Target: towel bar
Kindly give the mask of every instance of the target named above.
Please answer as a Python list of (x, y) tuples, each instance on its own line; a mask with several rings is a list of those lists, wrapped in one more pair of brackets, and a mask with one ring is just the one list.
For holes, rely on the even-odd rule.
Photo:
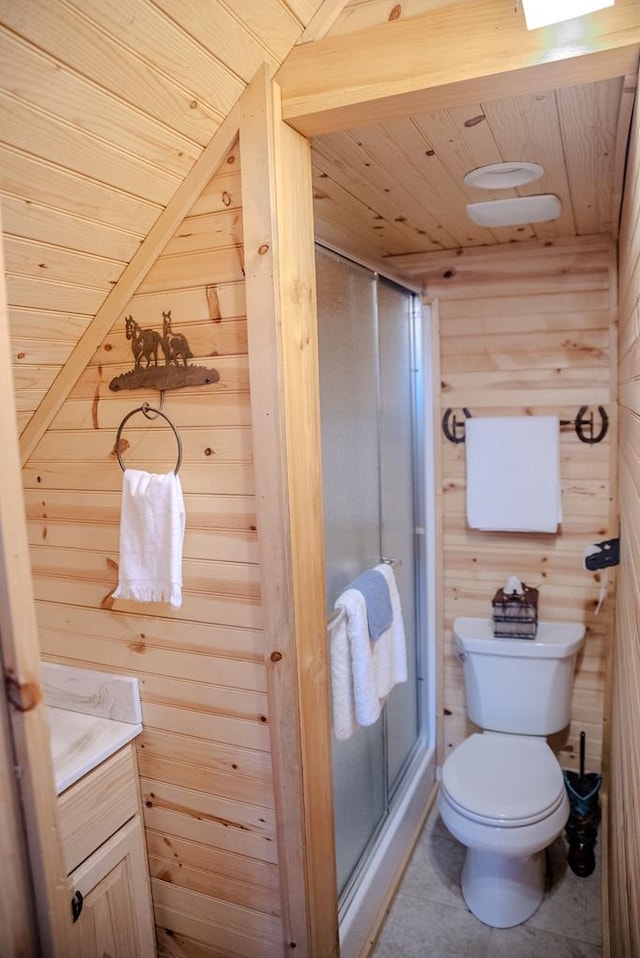
[(178, 453), (177, 462), (173, 472), (177, 475), (179, 470), (182, 458), (182, 445), (180, 437), (174, 424), (168, 416), (160, 409), (153, 408), (147, 401), (128, 413), (121, 422), (116, 435), (115, 449), (117, 458), (123, 472), (127, 469), (120, 452), (120, 441), (123, 429), (128, 420), (137, 413), (142, 412), (147, 419), (153, 420), (159, 416), (163, 418), (172, 429), (176, 439), (178, 448)]
[[(343, 609), (334, 609), (327, 618), (327, 629), (329, 629), (345, 614)], [(402, 566), (402, 559), (381, 558), (380, 562), (391, 566), (394, 570)]]
[[(579, 439), (583, 442), (589, 444), (596, 444), (603, 440), (607, 434), (609, 423), (609, 418), (603, 406), (598, 406), (598, 412), (600, 416), (600, 429), (595, 433), (594, 414), (592, 410), (587, 417), (588, 406), (580, 406), (575, 420), (559, 420), (559, 426), (573, 425)], [(465, 442), (464, 431), (464, 420), (458, 420), (454, 410), (447, 408), (442, 418), (442, 428), (447, 440), (457, 444)], [(472, 414), (467, 408), (463, 407), (464, 418), (472, 418)]]

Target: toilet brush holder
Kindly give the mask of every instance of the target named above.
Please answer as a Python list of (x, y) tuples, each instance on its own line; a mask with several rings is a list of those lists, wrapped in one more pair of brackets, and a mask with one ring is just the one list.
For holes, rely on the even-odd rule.
[(570, 814), (564, 831), (569, 845), (567, 860), (573, 872), (580, 877), (586, 877), (592, 873), (595, 867), (595, 848), (600, 817), (599, 793), (603, 777), (596, 773), (584, 774), (584, 733), (581, 733), (580, 752), (580, 772), (563, 771), (565, 785), (570, 805)]

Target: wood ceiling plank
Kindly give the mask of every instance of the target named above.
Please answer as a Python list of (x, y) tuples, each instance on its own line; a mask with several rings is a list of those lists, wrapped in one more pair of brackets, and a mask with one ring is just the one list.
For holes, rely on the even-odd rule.
[[(240, 93), (243, 86), (227, 61), (226, 52), (221, 49), (220, 37), (213, 47), (207, 49), (198, 37), (192, 37), (179, 27), (171, 16), (166, 14), (153, 3), (115, 0), (106, 4), (101, 0), (67, 0), (78, 12), (91, 19), (100, 31), (106, 32), (116, 42), (143, 60), (162, 76), (163, 82), (177, 85), (178, 103), (192, 111), (221, 119)], [(120, 95), (136, 105), (135, 88), (121, 91)]]
[(237, 110), (233, 109), (221, 125), (185, 180), (181, 184), (111, 291), (98, 310), (93, 321), (77, 344), (68, 362), (62, 370), (51, 389), (21, 435), (20, 444), (23, 463), (27, 460), (45, 430), (72, 389), (95, 351), (140, 284), (201, 191), (230, 149), (238, 130)]
[[(396, 224), (365, 204), (359, 198), (348, 191), (333, 178), (321, 172), (314, 164), (314, 218), (316, 222), (323, 221), (341, 225), (354, 236), (359, 235), (363, 254), (365, 249), (382, 256), (403, 250), (407, 252), (423, 250), (427, 245), (415, 230), (405, 233), (396, 228)], [(404, 226), (404, 222), (397, 225)]]
[(140, 244), (140, 238), (132, 233), (110, 227), (11, 195), (4, 194), (2, 200), (5, 234), (46, 243), (99, 256), (109, 257), (125, 262), (131, 258)]
[(228, 71), (217, 71), (215, 58), (211, 58), (209, 88), (215, 103), (210, 106), (192, 89), (177, 84), (150, 64), (166, 62), (170, 66), (175, 49), (182, 51), (180, 31), (174, 29), (162, 35), (166, 42), (163, 54), (145, 30), (126, 31), (113, 37), (64, 0), (54, 4), (46, 0), (29, 0), (28, 5), (20, 0), (7, 0), (3, 3), (0, 21), (17, 34), (43, 50), (53, 52), (63, 64), (146, 113), (202, 145), (208, 141), (221, 117), (241, 92), (243, 84)]
[(436, 219), (438, 227), (437, 239), (443, 233), (443, 242), (449, 246), (482, 245), (490, 240), (490, 233), (475, 225), (466, 215), (463, 187), (450, 178), (437, 155), (427, 156), (430, 145), (420, 133), (410, 118), (393, 118), (378, 127), (357, 131), (356, 135), (358, 143), (367, 155), (386, 170), (389, 180), (400, 185), (404, 195), (401, 209), (414, 209), (414, 217), (423, 210)]
[(363, 150), (355, 136), (348, 133), (336, 133), (326, 135), (313, 142), (317, 155), (332, 163), (336, 172), (333, 178), (356, 197), (362, 199), (378, 213), (389, 220), (402, 218), (403, 222), (398, 222), (398, 228), (412, 232), (414, 228), (424, 241), (422, 249), (440, 249), (449, 243), (455, 245), (454, 239), (444, 230), (427, 204), (416, 204), (416, 198), (397, 181), (388, 169)]
[(576, 228), (578, 235), (585, 235), (612, 230), (610, 196), (616, 151), (616, 137), (621, 94), (624, 80), (620, 78), (605, 84), (593, 84), (559, 90), (557, 94), (559, 111), (562, 124), (562, 139), (575, 210)]
[(26, 42), (0, 31), (0, 87), (11, 96), (61, 120), (76, 130), (92, 135), (141, 159), (181, 176), (185, 176), (202, 150), (200, 145), (176, 132), (62, 66), (56, 59), (37, 51)]
[[(457, 271), (464, 271), (466, 266), (492, 269), (497, 262), (509, 271), (514, 263), (530, 271), (532, 267), (531, 260), (537, 256), (541, 259), (550, 255), (555, 259), (559, 251), (575, 257), (584, 252), (600, 253), (600, 264), (603, 270), (606, 263), (606, 255), (612, 248), (611, 239), (607, 234), (581, 237), (557, 238), (549, 248), (534, 240), (500, 249), (495, 247), (469, 248), (461, 252), (451, 249), (434, 252), (392, 258), (399, 268), (419, 269), (433, 271), (446, 270), (455, 265)], [(599, 303), (597, 308), (601, 308), (603, 304)], [(584, 304), (587, 309), (589, 300)], [(553, 253), (546, 251), (553, 249)], [(576, 289), (576, 296), (580, 295)]]
[(487, 102), (484, 106), (487, 119), (505, 160), (521, 160), (539, 163), (544, 169), (543, 177), (530, 184), (520, 187), (514, 192), (523, 196), (546, 192), (558, 195), (562, 205), (560, 216), (556, 220), (531, 225), (536, 237), (543, 241), (550, 241), (559, 236), (575, 236), (575, 226), (572, 201), (562, 147), (561, 126), (554, 92), (550, 91), (506, 100)]
[[(461, 178), (473, 168), (507, 159), (502, 154), (491, 127), (487, 120), (484, 106), (480, 103), (472, 103), (462, 108), (456, 108), (431, 114), (422, 114), (414, 117), (414, 122), (423, 131), (426, 138), (436, 146), (448, 164), (451, 160), (455, 160), (457, 173)], [(469, 190), (472, 199), (488, 198), (494, 195), (493, 191), (464, 188)], [(513, 190), (501, 190), (500, 195), (509, 196), (516, 194)], [(455, 135), (458, 139), (448, 146), (448, 139)]]
[[(159, 7), (185, 31), (207, 49), (215, 51), (217, 57), (223, 57), (225, 63), (235, 76), (248, 83), (263, 63), (267, 63), (274, 72), (298, 38), (302, 29), (301, 25), (286, 8), (275, 0), (236, 0), (228, 7), (218, 0), (212, 0), (205, 4), (197, 0), (157, 0)], [(224, 49), (221, 50), (220, 38), (224, 38)]]
[(118, 227), (124, 225), (142, 239), (159, 215), (160, 206), (66, 170), (46, 161), (0, 144), (0, 180), (3, 192), (22, 198), (26, 202), (39, 203), (56, 208), (101, 224)]
[[(322, 138), (322, 142), (335, 150), (342, 167), (368, 183), (378, 194), (386, 198), (386, 215), (395, 217), (401, 214), (409, 224), (426, 230), (425, 248), (441, 248), (449, 244), (455, 245), (455, 240), (443, 228), (427, 203), (416, 202), (416, 198), (397, 180), (386, 166), (384, 161), (380, 164), (362, 145), (357, 136), (350, 133), (335, 133)], [(417, 221), (418, 211), (420, 215), (420, 227)], [(411, 212), (405, 213), (408, 208)]]
[(398, 249), (420, 251), (440, 248), (439, 244), (434, 243), (423, 228), (412, 221), (411, 212), (406, 216), (399, 216), (398, 206), (389, 201), (388, 197), (371, 188), (367, 182), (356, 177), (340, 162), (336, 163), (327, 158), (327, 152), (323, 144), (322, 150), (313, 151), (315, 215), (320, 214), (324, 195), (335, 197), (332, 184), (339, 187), (344, 200), (355, 210), (364, 207), (361, 216), (369, 223), (372, 216), (374, 220), (373, 226), (384, 226), (385, 235), (390, 232)]
[[(462, 125), (457, 125), (451, 112), (445, 111), (413, 118), (413, 124), (435, 152), (433, 170), (438, 185), (442, 183), (442, 193), (459, 213), (463, 223), (467, 224), (466, 203), (473, 201), (487, 201), (495, 196), (487, 191), (469, 189), (464, 183), (464, 175), (483, 163), (481, 156), (497, 154), (497, 147), (485, 119), (482, 107), (478, 105), (469, 110)], [(504, 227), (499, 229), (476, 229), (485, 244), (498, 243), (522, 241), (525, 228)], [(480, 158), (471, 149), (474, 144), (480, 144)], [(509, 196), (513, 191), (500, 191), (500, 196)]]
[(157, 166), (146, 163), (124, 151), (79, 130), (14, 98), (0, 94), (0, 131), (5, 143), (38, 156), (46, 149), (47, 159), (67, 169), (133, 194), (154, 203), (166, 203), (179, 184), (179, 176), (166, 172)]
[(353, 35), (333, 37), (295, 47), (276, 76), (283, 92), (283, 118), (306, 135), (367, 125), (388, 117), (427, 112), (498, 97), (504, 93), (505, 85), (521, 94), (636, 72), (640, 39), (640, 9), (634, 0), (618, 0), (615, 6), (580, 19), (581, 36), (569, 38), (563, 24), (540, 31), (526, 31), (522, 11), (514, 12), (511, 0), (475, 0), (435, 10), (420, 17), (372, 27)]

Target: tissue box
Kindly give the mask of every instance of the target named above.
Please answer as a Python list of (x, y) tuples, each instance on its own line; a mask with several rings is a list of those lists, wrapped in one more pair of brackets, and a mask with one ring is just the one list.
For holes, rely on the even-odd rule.
[(501, 637), (535, 638), (537, 631), (538, 607), (538, 590), (527, 586), (522, 582), (523, 594), (506, 594), (503, 588), (497, 591), (492, 601), (494, 636)]

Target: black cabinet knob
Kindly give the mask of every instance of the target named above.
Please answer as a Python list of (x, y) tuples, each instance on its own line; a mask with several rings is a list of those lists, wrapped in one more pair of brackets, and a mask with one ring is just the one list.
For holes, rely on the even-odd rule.
[(77, 921), (81, 913), (83, 906), (83, 897), (80, 891), (78, 889), (72, 898), (71, 902), (72, 918), (74, 923)]

